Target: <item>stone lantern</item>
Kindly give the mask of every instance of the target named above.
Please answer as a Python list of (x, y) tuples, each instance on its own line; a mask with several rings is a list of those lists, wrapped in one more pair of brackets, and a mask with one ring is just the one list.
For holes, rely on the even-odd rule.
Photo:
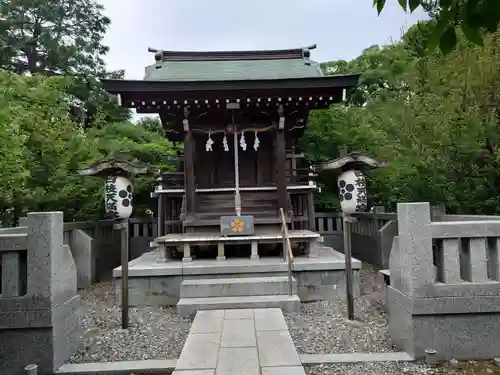
[(367, 198), (366, 180), (363, 171), (387, 166), (385, 162), (379, 162), (367, 156), (362, 155), (357, 152), (351, 152), (343, 155), (336, 159), (325, 162), (320, 165), (320, 170), (333, 170), (338, 172), (337, 184), (339, 191), (340, 204), (343, 214), (343, 228), (346, 282), (346, 291), (348, 319), (353, 320), (354, 316), (353, 288), (352, 283), (352, 262), (351, 239), (351, 223), (356, 220), (352, 215), (366, 211), (368, 207)]

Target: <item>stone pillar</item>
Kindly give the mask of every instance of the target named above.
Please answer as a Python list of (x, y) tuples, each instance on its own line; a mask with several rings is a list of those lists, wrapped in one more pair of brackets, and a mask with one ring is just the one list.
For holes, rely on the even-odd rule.
[(81, 335), (78, 312), (80, 305), (80, 298), (77, 293), (77, 269), (69, 246), (63, 244), (63, 214), (58, 212), (28, 214), (26, 232), (27, 273), (26, 277), (26, 295), (4, 298), (0, 297), (0, 312), (8, 318), (0, 321), (0, 335), (2, 343), (0, 347), (0, 373), (20, 375), (27, 364), (34, 363), (38, 365), (40, 374), (51, 374), (66, 362), (77, 351)]
[(402, 281), (405, 286), (405, 291), (408, 295), (418, 297), (425, 297), (428, 291), (432, 290), (434, 283), (434, 270), (433, 261), (432, 238), (430, 223), (430, 205), (427, 203), (398, 203), (397, 208), (399, 236), (399, 245), (401, 260), (401, 273)]

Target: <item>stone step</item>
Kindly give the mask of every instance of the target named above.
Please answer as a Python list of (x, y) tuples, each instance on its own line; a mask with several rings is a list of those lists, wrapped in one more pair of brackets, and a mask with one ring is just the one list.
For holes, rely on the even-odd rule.
[[(288, 294), (289, 288), (287, 276), (273, 276), (269, 277), (228, 278), (214, 279), (203, 279), (183, 280), (180, 286), (180, 298), (224, 297), (248, 296), (281, 295)], [(295, 278), (292, 278), (292, 293), (297, 294), (297, 284)]]
[(177, 304), (177, 311), (179, 315), (184, 316), (194, 315), (199, 310), (237, 309), (262, 308), (280, 308), (285, 311), (290, 312), (298, 312), (300, 308), (300, 298), (296, 295), (290, 296), (288, 294), (284, 295), (245, 296), (229, 297), (217, 297), (195, 298), (181, 298)]

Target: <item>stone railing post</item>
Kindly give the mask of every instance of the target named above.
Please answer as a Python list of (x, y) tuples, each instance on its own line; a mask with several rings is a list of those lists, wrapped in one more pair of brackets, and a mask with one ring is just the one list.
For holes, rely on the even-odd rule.
[(401, 276), (404, 280), (408, 295), (417, 297), (420, 296), (426, 296), (434, 283), (434, 272), (432, 242), (432, 235), (430, 225), (431, 221), (430, 216), (430, 207), (429, 203), (417, 202), (419, 203), (398, 203), (397, 208), (398, 219), (399, 239), (398, 238), (401, 260)]

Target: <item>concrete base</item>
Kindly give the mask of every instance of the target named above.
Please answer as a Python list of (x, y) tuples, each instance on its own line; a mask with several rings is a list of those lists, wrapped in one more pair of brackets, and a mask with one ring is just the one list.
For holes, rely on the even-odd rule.
[(312, 365), (335, 364), (351, 364), (362, 363), (385, 362), (410, 362), (414, 361), (414, 358), (406, 352), (389, 352), (373, 353), (356, 352), (352, 353), (321, 354), (301, 354), (299, 356), (303, 365)]
[[(79, 325), (79, 318), (80, 296), (75, 296), (61, 305), (53, 307), (52, 310), (23, 310), (0, 313), (0, 374), (19, 375), (25, 375), (24, 366), (31, 364), (38, 364), (38, 374), (50, 374), (62, 365), (72, 355), (78, 350), (81, 334), (81, 329)], [(12, 300), (21, 300), (22, 298), (12, 298)], [(7, 326), (13, 325), (12, 330)]]
[(175, 358), (170, 360), (153, 360), (131, 361), (108, 362), (92, 363), (70, 364), (65, 364), (55, 371), (54, 375), (124, 375), (137, 374), (164, 375), (170, 373), (175, 368), (177, 361)]
[[(403, 350), (418, 359), (425, 358), (425, 349), (433, 349), (437, 351), (436, 356), (438, 360), (460, 359), (489, 359), (498, 356), (498, 348), (500, 348), (500, 337), (497, 333), (500, 313), (492, 308), (487, 311), (474, 313), (471, 309), (481, 307), (485, 311), (486, 304), (478, 299), (465, 299), (457, 297), (412, 299), (388, 285), (389, 332), (393, 344), (399, 349)], [(490, 307), (498, 306), (498, 296), (492, 296)], [(447, 311), (437, 311), (444, 307), (447, 308), (446, 301), (453, 307)], [(467, 304), (467, 300), (473, 303)]]
[[(184, 280), (210, 279), (280, 277), (287, 277), (288, 264), (279, 257), (262, 257), (258, 260), (245, 259), (207, 260), (195, 260), (191, 262), (171, 261), (163, 263), (157, 261), (159, 253), (154, 251), (145, 254), (129, 263), (129, 302), (131, 306), (156, 306), (175, 305), (179, 302), (181, 285)], [(296, 257), (293, 267), (293, 276), (296, 280), (297, 294), (301, 301), (328, 300), (340, 297), (345, 297), (345, 262), (344, 255), (330, 248), (322, 247), (318, 258)], [(359, 296), (359, 270), (362, 264), (357, 260), (353, 259), (354, 296)], [(113, 270), (113, 276), (117, 279), (115, 283), (115, 292), (117, 303), (120, 303), (121, 293), (120, 288), (121, 266)]]

